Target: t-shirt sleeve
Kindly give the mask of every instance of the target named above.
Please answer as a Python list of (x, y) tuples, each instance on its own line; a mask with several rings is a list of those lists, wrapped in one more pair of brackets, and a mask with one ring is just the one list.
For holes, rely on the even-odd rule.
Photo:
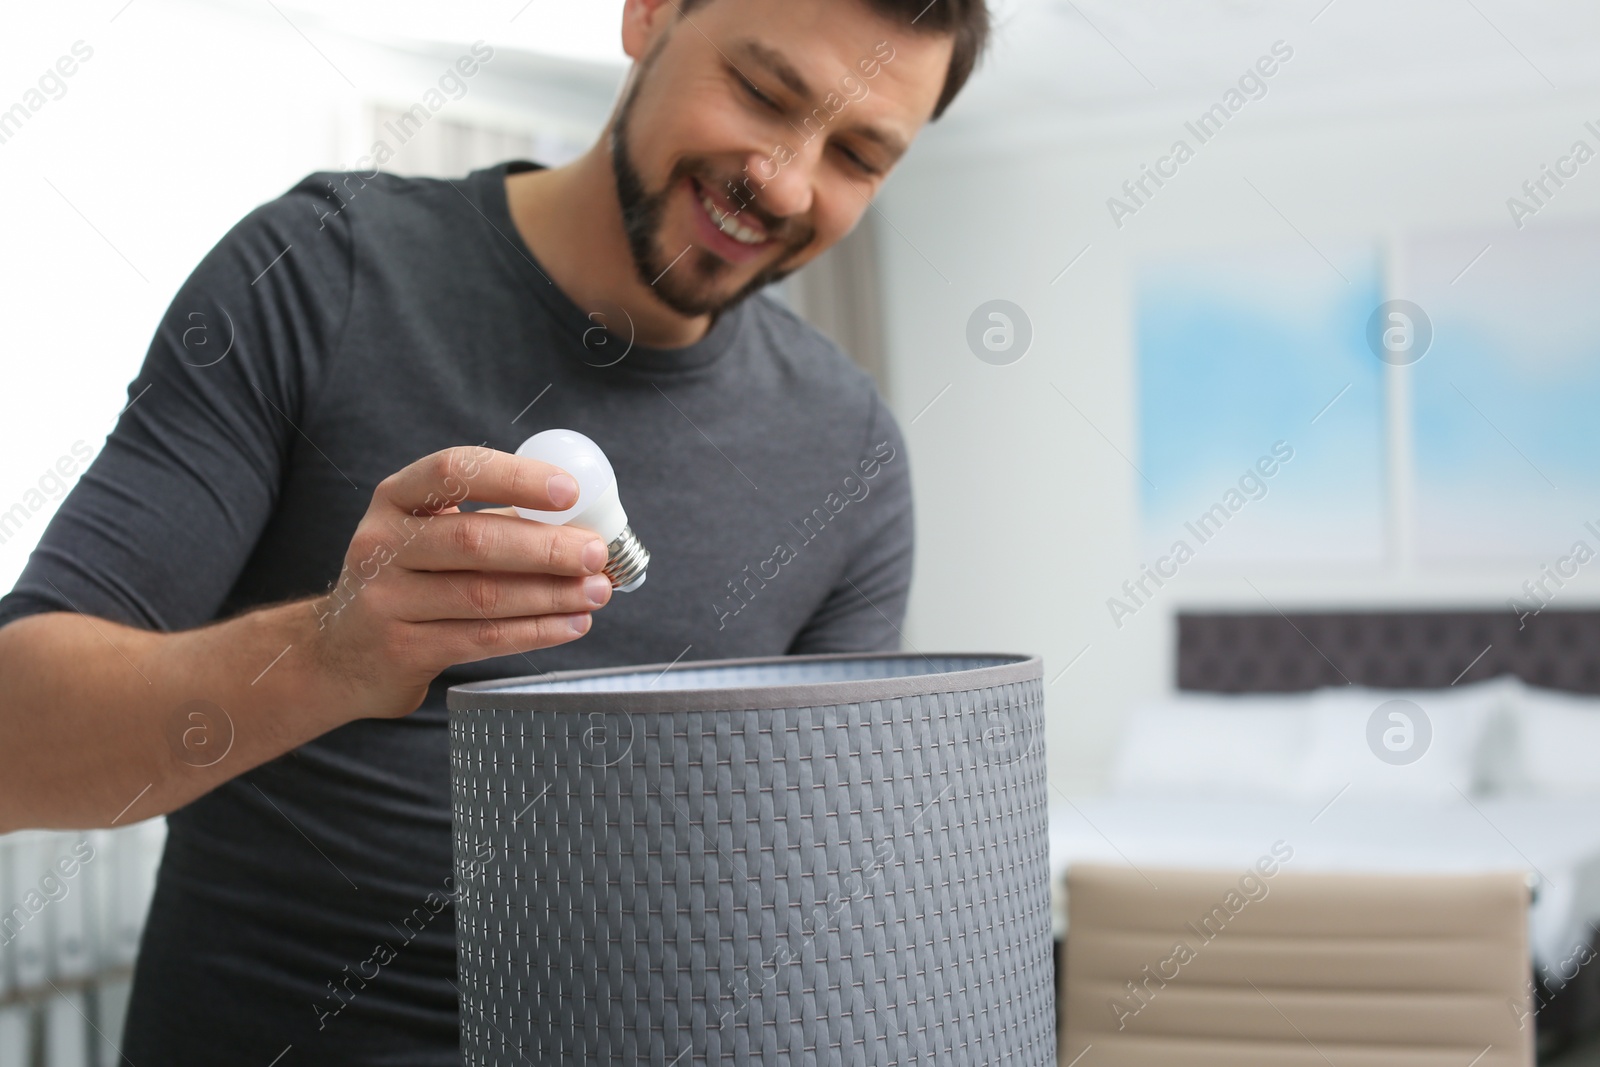
[(869, 466), (857, 468), (857, 477), (867, 494), (852, 502), (854, 548), (835, 587), (792, 643), (788, 654), (900, 650), (914, 559), (914, 520), (909, 463), (900, 429), (882, 399), (874, 391), (869, 430), (861, 459)]
[(353, 258), (349, 225), (323, 175), (313, 175), (239, 221), (203, 259), (179, 290), (158, 327), (125, 405), (103, 447), (55, 513), (11, 593), (0, 600), (0, 625), (40, 611), (75, 611), (151, 630), (174, 631), (214, 620), (274, 510), (287, 458), (323, 359), (337, 344), (349, 304)]

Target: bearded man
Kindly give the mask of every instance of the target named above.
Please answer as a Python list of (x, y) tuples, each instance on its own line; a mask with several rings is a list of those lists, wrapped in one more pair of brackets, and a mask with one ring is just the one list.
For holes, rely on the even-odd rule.
[[(137, 967), (122, 1053), (137, 1065), (439, 1065), (459, 1063), (446, 687), (506, 675), (643, 663), (898, 648), (913, 563), (910, 472), (900, 431), (869, 378), (820, 334), (760, 292), (849, 234), (922, 127), (945, 110), (971, 72), (989, 30), (983, 0), (625, 0), (621, 38), (633, 64), (610, 122), (589, 152), (560, 168), (513, 160), (454, 180), (400, 178), (370, 169), (313, 175), (240, 221), (201, 262), (172, 301), (106, 446), (65, 501), (0, 611), (0, 827), (98, 828), (166, 814), (169, 832)], [(511, 507), (560, 512), (579, 495), (568, 472), (511, 452), (532, 432), (557, 426), (587, 433), (612, 460), (633, 530), (653, 555), (645, 585), (613, 597), (605, 543), (588, 531), (523, 519)]]

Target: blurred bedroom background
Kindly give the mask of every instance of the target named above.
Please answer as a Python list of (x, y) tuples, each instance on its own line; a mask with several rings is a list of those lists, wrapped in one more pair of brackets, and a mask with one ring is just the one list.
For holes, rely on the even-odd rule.
[[(1290, 839), (1297, 869), (1410, 875), (1522, 869), (1533, 888), (1521, 1010), (1547, 1061), (1579, 1063), (1600, 1019), (1600, 981), (1587, 966), (1600, 909), (1600, 71), (1600, 7), (1571, 0), (1524, 6), (1509, 0), (1000, 0), (994, 49), (950, 114), (926, 131), (854, 235), (774, 293), (831, 335), (876, 376), (907, 437), (918, 499), (918, 556), (906, 647), (1040, 652), (1045, 658), (1054, 862), (1236, 869)], [(510, 157), (560, 164), (593, 142), (624, 73), (614, 1), (100, 0), (0, 14), (0, 186), (8, 205), (0, 279), (8, 406), (0, 427), (0, 587), (9, 588), (57, 504), (113, 424), (160, 314), (195, 263), (238, 218), (313, 171), (351, 169), (384, 141), (394, 173), (451, 176)], [(162, 832), (158, 821), (88, 836), (93, 857), (0, 941), (0, 1064), (114, 1064), (130, 962)], [(0, 922), (84, 836), (28, 834), (0, 841)], [(439, 78), (478, 41), (493, 53), (443, 94)]]

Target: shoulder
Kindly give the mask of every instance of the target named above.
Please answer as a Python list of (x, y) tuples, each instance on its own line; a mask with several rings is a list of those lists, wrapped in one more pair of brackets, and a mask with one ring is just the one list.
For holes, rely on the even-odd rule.
[(345, 174), (338, 172), (314, 172), (300, 179), (289, 189), (247, 212), (223, 235), (198, 267), (197, 278), (215, 280), (217, 275), (242, 275), (253, 291), (263, 292), (259, 283), (281, 277), (306, 279), (314, 283), (340, 284), (349, 276), (354, 240), (338, 189)]
[(452, 189), (455, 183), (441, 179), (405, 177), (376, 170), (318, 171), (304, 176), (283, 194), (259, 208), (257, 213), (288, 223), (301, 230), (347, 229), (353, 219), (372, 220), (379, 223), (438, 213), (438, 206), (452, 198), (459, 203), (462, 195)]
[(865, 436), (864, 452), (870, 452), (881, 442), (887, 441), (896, 449), (904, 448), (900, 427), (883, 399), (875, 379), (833, 340), (771, 295), (762, 292), (751, 298), (753, 327), (764, 351), (771, 353), (784, 380), (784, 387), (808, 398), (814, 408), (852, 418)]
[(759, 293), (750, 298), (749, 328), (756, 336), (750, 340), (770, 355), (786, 387), (837, 399), (850, 399), (861, 405), (879, 398), (875, 380), (837, 344), (819, 329), (803, 319), (791, 309), (767, 293)]
[[(391, 263), (396, 250), (384, 244), (409, 243), (417, 256), (431, 257), (430, 235), (443, 242), (460, 229), (460, 211), (471, 212), (470, 202), (443, 180), (401, 177), (376, 170), (310, 172), (282, 193), (251, 210), (218, 242), (202, 266), (202, 275), (219, 270), (244, 279), (260, 299), (299, 301), (313, 299), (342, 308), (351, 293), (357, 263)], [(454, 212), (444, 210), (454, 201)]]
[(462, 213), (474, 214), (472, 178), (446, 179), (400, 176), (374, 169), (316, 171), (306, 175), (281, 194), (255, 208), (241, 223), (270, 227), (302, 236), (329, 231), (348, 237), (353, 220), (360, 219), (369, 233), (385, 232), (386, 224), (414, 225), (431, 217), (446, 225), (454, 224)]

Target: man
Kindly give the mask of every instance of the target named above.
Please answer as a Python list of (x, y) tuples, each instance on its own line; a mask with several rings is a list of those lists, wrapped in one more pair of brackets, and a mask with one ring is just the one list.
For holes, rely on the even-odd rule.
[[(0, 613), (0, 828), (116, 826), (167, 812), (169, 836), (138, 966), (123, 1053), (138, 1064), (441, 1064), (458, 1062), (445, 688), (463, 681), (578, 667), (897, 647), (913, 557), (909, 471), (899, 430), (867, 378), (823, 338), (758, 292), (847, 234), (922, 125), (942, 111), (967, 78), (988, 32), (982, 0), (625, 0), (622, 41), (635, 63), (607, 131), (586, 155), (561, 169), (506, 163), (451, 182), (362, 173), (314, 175), (241, 221), (209, 254), (175, 297), (106, 446), (56, 516)], [(633, 529), (653, 554), (647, 584), (614, 599), (595, 535), (519, 518), (509, 506), (561, 511), (577, 494), (565, 471), (509, 454), (526, 435), (551, 426), (587, 432), (612, 459)]]

